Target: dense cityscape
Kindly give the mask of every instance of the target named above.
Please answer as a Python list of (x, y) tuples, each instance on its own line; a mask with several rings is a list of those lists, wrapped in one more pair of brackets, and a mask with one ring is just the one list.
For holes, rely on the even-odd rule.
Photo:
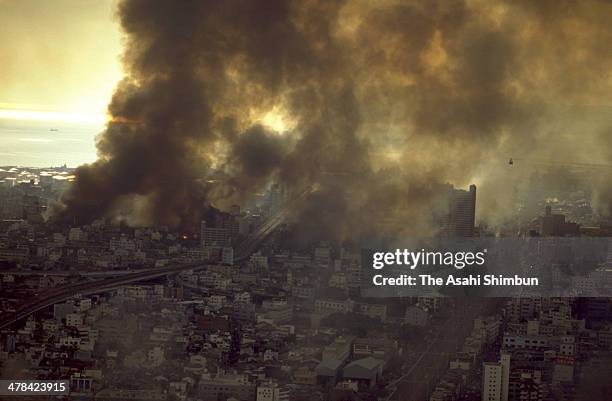
[(180, 0), (0, 0), (0, 401), (612, 401), (612, 1), (439, 0)]
[[(424, 297), (368, 298), (361, 294), (362, 256), (359, 244), (315, 243), (298, 246), (287, 240), (299, 226), (288, 224), (291, 204), (277, 184), (271, 186), (248, 205), (235, 205), (199, 223), (199, 230), (176, 231), (163, 226), (137, 227), (103, 218), (86, 225), (56, 223), (48, 217), (50, 209), (74, 180), (71, 168), (25, 168), (10, 166), (0, 169), (0, 273), (1, 277), (0, 358), (3, 379), (69, 379), (71, 400), (229, 400), (262, 401), (300, 400), (559, 401), (605, 399), (610, 389), (612, 337), (610, 298), (517, 298)], [(475, 185), (464, 191), (447, 186), (446, 213), (436, 217), (437, 235), (467, 237), (608, 237), (612, 235), (610, 222), (592, 211), (589, 190), (547, 191), (535, 173), (528, 189), (517, 200), (513, 219), (496, 227), (474, 223), (478, 204)], [(605, 281), (612, 270), (612, 248), (597, 269)]]

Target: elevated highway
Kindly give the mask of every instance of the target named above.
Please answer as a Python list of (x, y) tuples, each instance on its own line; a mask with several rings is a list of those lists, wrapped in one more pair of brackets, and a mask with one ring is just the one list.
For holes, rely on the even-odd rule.
[[(194, 263), (176, 266), (150, 269), (135, 272), (125, 271), (118, 271), (118, 275), (111, 272), (107, 272), (112, 277), (98, 278), (83, 282), (75, 283), (55, 288), (37, 294), (35, 299), (30, 300), (18, 307), (16, 311), (0, 315), (0, 329), (5, 328), (34, 313), (57, 303), (65, 301), (79, 294), (86, 295), (108, 291), (131, 283), (149, 280), (178, 273), (182, 271), (207, 268), (205, 263)], [(247, 259), (259, 246), (286, 218), (292, 205), (297, 201), (305, 197), (312, 190), (308, 190), (303, 192), (270, 217), (240, 244), (236, 248), (234, 261), (240, 262)], [(36, 272), (36, 274), (44, 274), (44, 272)]]
[(13, 313), (6, 314), (0, 318), (0, 329), (5, 328), (30, 315), (54, 304), (68, 300), (78, 294), (86, 295), (93, 294), (110, 290), (135, 282), (148, 280), (164, 276), (178, 273), (182, 271), (205, 268), (205, 264), (200, 263), (155, 269), (148, 269), (145, 271), (122, 275), (117, 277), (93, 280), (80, 283), (76, 283), (52, 289), (39, 294), (36, 298), (29, 301), (22, 305)]

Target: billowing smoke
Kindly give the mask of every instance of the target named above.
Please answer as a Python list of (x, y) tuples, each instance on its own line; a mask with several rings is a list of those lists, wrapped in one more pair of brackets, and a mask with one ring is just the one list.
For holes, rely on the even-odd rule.
[[(85, 222), (103, 216), (125, 216), (134, 223), (194, 224), (209, 205), (222, 206), (245, 200), (274, 180), (294, 196), (310, 188), (316, 188), (295, 211), (307, 232), (343, 238), (385, 225), (388, 220), (400, 221), (403, 230), (422, 228), (427, 222), (427, 211), (442, 182), (464, 187), (473, 182), (479, 185), (479, 212), (482, 219), (494, 219), (508, 209), (514, 184), (526, 178), (507, 167), (508, 157), (608, 163), (612, 158), (609, 149), (602, 149), (601, 142), (611, 126), (612, 30), (608, 29), (612, 5), (597, 1), (584, 2), (424, 1), (307, 0), (295, 1), (206, 1), (124, 0), (117, 11), (126, 37), (125, 64), (126, 78), (119, 84), (108, 110), (112, 119), (98, 141), (98, 162), (78, 168), (76, 183), (63, 199), (62, 217)], [(609, 203), (609, 181), (593, 180), (601, 205)]]

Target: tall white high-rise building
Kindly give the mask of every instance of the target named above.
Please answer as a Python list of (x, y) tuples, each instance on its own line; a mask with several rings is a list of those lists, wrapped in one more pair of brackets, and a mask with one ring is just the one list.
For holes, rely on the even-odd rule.
[(502, 367), (502, 378), (501, 397), (501, 401), (508, 401), (509, 386), (510, 368), (510, 354), (506, 353), (502, 353), (500, 359), (500, 363)]
[(502, 353), (499, 362), (485, 362), (483, 366), (482, 401), (507, 401), (508, 399), (509, 380), (510, 370), (510, 355), (506, 353)]

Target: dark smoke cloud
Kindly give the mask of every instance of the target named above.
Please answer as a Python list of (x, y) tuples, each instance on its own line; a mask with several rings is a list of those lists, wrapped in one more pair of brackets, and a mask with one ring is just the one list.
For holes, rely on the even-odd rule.
[(286, 149), (281, 138), (269, 131), (260, 125), (255, 125), (236, 137), (229, 158), (229, 182), (227, 183), (233, 193), (238, 193), (241, 197), (245, 197), (264, 187), (268, 182), (269, 178), (275, 173), (278, 167), (283, 161), (284, 156)]
[[(280, 182), (289, 194), (298, 194), (309, 188), (317, 188), (296, 211), (296, 218), (317, 238), (343, 238), (373, 230), (391, 220), (402, 222), (397, 230), (419, 232), (428, 222), (427, 212), (444, 182), (465, 186), (473, 182), (479, 185), (480, 218), (493, 220), (509, 208), (510, 190), (526, 176), (508, 172), (507, 159), (511, 156), (610, 162), (612, 155), (600, 148), (602, 130), (612, 125), (609, 114), (612, 29), (607, 28), (612, 6), (598, 1), (576, 3), (480, 1), (274, 1), (164, 1), (124, 0), (118, 11), (126, 36), (125, 64), (127, 76), (117, 89), (109, 110), (112, 120), (98, 142), (99, 161), (78, 169), (76, 183), (64, 198), (63, 217), (84, 222), (102, 216), (115, 216), (128, 209), (134, 222), (195, 225), (208, 204), (223, 206), (244, 200), (273, 181)], [(594, 179), (593, 185), (603, 206), (609, 203), (606, 184)], [(265, 122), (269, 116), (287, 122), (283, 128)], [(604, 112), (583, 109), (585, 105), (600, 105)], [(206, 184), (214, 176), (218, 185)]]

